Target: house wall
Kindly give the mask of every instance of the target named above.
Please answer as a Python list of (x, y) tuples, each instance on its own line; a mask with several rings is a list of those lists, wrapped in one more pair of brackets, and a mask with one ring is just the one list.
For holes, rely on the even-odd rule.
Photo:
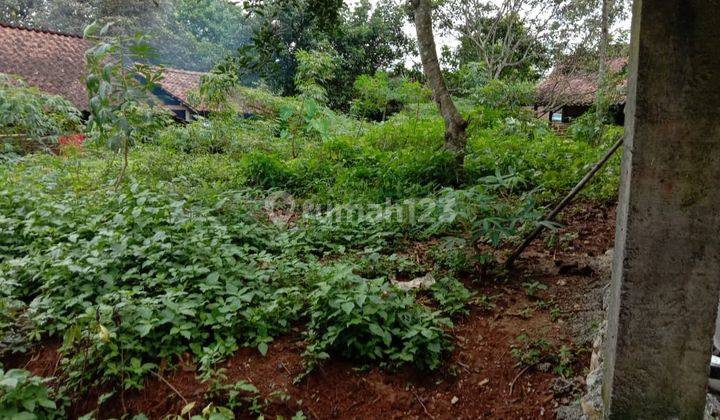
[[(546, 114), (542, 117), (547, 117), (552, 122), (556, 123), (561, 122), (554, 120), (553, 115), (562, 114), (562, 123), (571, 123), (575, 120), (589, 111), (590, 111), (593, 105), (574, 105), (572, 106), (565, 106), (553, 113)], [(610, 116), (615, 125), (624, 125), (625, 118), (624, 109), (625, 108), (624, 104), (617, 104), (611, 106), (609, 110)]]

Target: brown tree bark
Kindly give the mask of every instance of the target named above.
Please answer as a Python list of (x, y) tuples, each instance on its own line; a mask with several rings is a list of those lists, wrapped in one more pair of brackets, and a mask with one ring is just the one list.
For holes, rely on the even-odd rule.
[(410, 5), (414, 13), (414, 17), (420, 54), (424, 73), (430, 86), (436, 103), (445, 122), (445, 138), (444, 145), (446, 149), (454, 153), (459, 166), (463, 164), (467, 139), (465, 130), (468, 123), (461, 116), (454, 103), (446, 86), (439, 64), (432, 27), (432, 11), (431, 0), (409, 0)]

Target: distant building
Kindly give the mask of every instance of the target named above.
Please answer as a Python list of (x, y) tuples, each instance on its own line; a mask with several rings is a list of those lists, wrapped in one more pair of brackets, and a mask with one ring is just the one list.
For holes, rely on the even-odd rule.
[[(567, 66), (558, 66), (548, 77), (540, 83), (537, 89), (537, 97), (535, 107), (546, 118), (555, 123), (569, 123), (589, 110), (594, 106), (598, 87), (597, 72), (577, 70), (569, 70)], [(611, 92), (611, 102), (610, 111), (615, 123), (620, 125), (624, 124), (624, 108), (626, 100), (626, 92), (627, 82), (623, 79)], [(627, 58), (615, 58), (608, 61), (608, 72), (612, 74), (620, 74), (624, 72), (628, 63)]]
[[(91, 47), (91, 43), (79, 36), (48, 31), (9, 26), (0, 23), (0, 73), (19, 76), (29, 85), (48, 93), (60, 96), (70, 101), (86, 115), (88, 111), (88, 95), (84, 83), (85, 69), (84, 53)], [(162, 105), (173, 113), (176, 119), (183, 121), (191, 121), (194, 115), (205, 113), (206, 110), (193, 108), (188, 102), (188, 93), (199, 87), (200, 79), (203, 73), (165, 67), (164, 78), (154, 90), (153, 94)]]

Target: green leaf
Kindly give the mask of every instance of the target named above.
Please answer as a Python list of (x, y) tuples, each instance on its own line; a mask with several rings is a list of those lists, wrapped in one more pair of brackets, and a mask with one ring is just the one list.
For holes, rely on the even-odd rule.
[(268, 344), (264, 342), (262, 342), (258, 344), (258, 350), (264, 357), (267, 353), (268, 349)]
[(347, 314), (350, 314), (353, 310), (355, 306), (353, 302), (346, 302), (341, 305), (341, 309)]

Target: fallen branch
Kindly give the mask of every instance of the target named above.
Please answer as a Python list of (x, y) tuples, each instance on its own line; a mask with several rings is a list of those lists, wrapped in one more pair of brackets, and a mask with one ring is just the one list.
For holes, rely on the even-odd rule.
[[(613, 145), (603, 157), (593, 167), (572, 190), (551, 212), (544, 216), (543, 221), (552, 222), (555, 218), (566, 206), (570, 204), (575, 197), (589, 182), (614, 154), (624, 142), (624, 138), (620, 137)], [(506, 261), (504, 267), (507, 269), (511, 268), (514, 262), (522, 253), (537, 237), (546, 226), (540, 223), (527, 237), (523, 243), (518, 247), (515, 250)]]
[(510, 386), (509, 396), (512, 396), (514, 390), (514, 386), (517, 380), (530, 369), (537, 365), (542, 361), (545, 359), (543, 358), (532, 364), (527, 366), (519, 372), (517, 376), (513, 379), (509, 386)]
[(430, 418), (434, 420), (434, 416), (431, 415), (427, 409), (425, 405), (422, 401), (418, 395), (415, 391), (415, 390), (411, 388), (411, 391), (423, 409), (425, 414)]
[(166, 385), (176, 394), (182, 399), (185, 405), (189, 404), (188, 400), (169, 382), (163, 377), (159, 374), (153, 371), (149, 371), (151, 373), (160, 380)]

